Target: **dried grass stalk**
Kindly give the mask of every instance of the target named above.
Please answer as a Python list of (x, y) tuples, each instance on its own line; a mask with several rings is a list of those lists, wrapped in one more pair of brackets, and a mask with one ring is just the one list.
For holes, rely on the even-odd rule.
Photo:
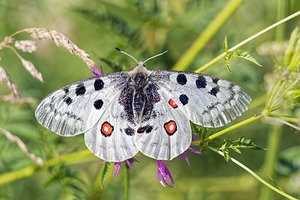
[(31, 97), (21, 98), (16, 98), (12, 95), (3, 95), (5, 96), (0, 96), (0, 98), (2, 101), (6, 101), (8, 102), (21, 104), (28, 103), (36, 103), (37, 101), (37, 100)]
[(28, 28), (23, 30), (30, 34), (30, 36), (36, 39), (50, 39), (54, 41), (57, 46), (61, 46), (65, 48), (72, 54), (76, 55), (82, 59), (87, 65), (90, 69), (90, 70), (94, 69), (95, 66), (97, 66), (87, 53), (83, 50), (81, 49), (63, 34), (54, 30), (50, 30), (43, 28)]
[(5, 82), (10, 90), (11, 90), (12, 94), (12, 96), (15, 100), (19, 100), (20, 98), (19, 91), (18, 93), (17, 87), (10, 79), (10, 78), (4, 69), (0, 66), (0, 83)]
[(35, 41), (29, 40), (18, 40), (14, 42), (14, 46), (18, 49), (24, 52), (32, 53), (33, 52), (37, 50), (37, 45), (36, 47)]
[(24, 67), (33, 77), (42, 82), (43, 82), (43, 78), (41, 73), (36, 69), (32, 62), (29, 61), (23, 58), (14, 48), (10, 46), (7, 46), (5, 47), (9, 48), (14, 51), (14, 52), (21, 61)]
[(39, 157), (30, 152), (24, 142), (18, 137), (12, 134), (6, 130), (1, 128), (0, 127), (0, 131), (12, 142), (15, 142), (24, 153), (31, 159), (36, 163), (39, 165), (43, 165), (44, 164), (43, 160)]
[(42, 82), (43, 82), (42, 74), (36, 69), (32, 62), (24, 59), (25, 58), (19, 57), (20, 58), (22, 63), (24, 67), (33, 77)]

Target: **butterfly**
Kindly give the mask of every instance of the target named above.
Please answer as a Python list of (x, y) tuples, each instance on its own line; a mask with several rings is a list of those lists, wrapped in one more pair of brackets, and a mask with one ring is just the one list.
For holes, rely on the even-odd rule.
[(190, 121), (203, 127), (214, 128), (224, 126), (241, 115), (249, 106), (251, 98), (243, 88), (229, 81), (207, 75), (189, 72), (158, 70), (151, 71), (145, 66), (145, 62), (166, 52), (154, 56), (143, 62), (138, 62), (135, 58), (117, 48), (121, 52), (131, 57), (137, 62), (137, 66), (131, 71), (116, 72), (90, 78), (73, 83), (55, 91), (40, 102), (35, 111), (36, 118), (39, 123), (59, 135), (68, 137), (84, 133), (85, 142), (89, 150), (96, 156), (108, 162), (119, 162), (132, 158), (139, 152), (157, 160), (171, 160), (186, 151), (192, 142), (192, 133)]

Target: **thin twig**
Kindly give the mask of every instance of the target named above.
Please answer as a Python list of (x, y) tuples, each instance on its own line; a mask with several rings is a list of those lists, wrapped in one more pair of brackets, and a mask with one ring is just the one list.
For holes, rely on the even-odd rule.
[[(295, 197), (291, 196), (283, 191), (277, 188), (270, 184), (259, 176), (254, 172), (246, 166), (240, 162), (235, 159), (231, 157), (230, 156), (230, 160), (234, 163), (237, 164), (237, 165), (245, 170), (249, 173), (255, 178), (263, 184), (267, 186), (269, 188), (275, 192), (276, 192), (281, 195), (291, 200), (298, 200)], [(213, 151), (224, 157), (224, 156), (223, 152), (209, 146), (208, 148)]]
[[(228, 52), (232, 52), (236, 50), (249, 42), (254, 39), (275, 28), (280, 25), (300, 15), (300, 11), (297, 12), (275, 23), (271, 25), (259, 32), (251, 36), (233, 47), (228, 50)], [(227, 55), (226, 52), (223, 52), (223, 53), (216, 57), (206, 64), (194, 71), (197, 73), (199, 73), (203, 71), (211, 66), (217, 62), (223, 59)]]
[(1, 128), (0, 129), (0, 130), (7, 138), (9, 140), (12, 142), (16, 143), (23, 152), (32, 160), (39, 165), (43, 165), (44, 164), (43, 160), (39, 157), (30, 152), (27, 147), (25, 143), (18, 137), (12, 134), (6, 130)]

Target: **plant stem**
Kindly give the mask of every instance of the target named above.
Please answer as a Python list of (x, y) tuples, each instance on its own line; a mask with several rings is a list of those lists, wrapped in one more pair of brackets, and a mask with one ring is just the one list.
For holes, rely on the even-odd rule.
[[(288, 2), (287, 0), (278, 0), (277, 18), (277, 20), (279, 20), (285, 17), (287, 12)], [(285, 38), (286, 30), (286, 24), (283, 24), (283, 25), (277, 28), (276, 31), (276, 41), (280, 42), (284, 40), (286, 37)]]
[(193, 43), (190, 47), (183, 55), (174, 66), (173, 69), (174, 70), (180, 71), (184, 71), (188, 66), (195, 58), (197, 55), (204, 47), (207, 43), (215, 34), (221, 27), (243, 1), (244, 0), (231, 0), (225, 7), (208, 26), (198, 37)]
[(253, 116), (247, 119), (236, 124), (231, 126), (216, 133), (212, 135), (211, 135), (204, 139), (204, 141), (208, 141), (216, 138), (217, 137), (218, 137), (228, 132), (245, 125), (255, 121), (264, 117), (264, 115), (256, 115), (258, 116)]
[[(277, 161), (278, 151), (280, 141), (282, 133), (281, 129), (281, 125), (275, 125), (271, 126), (272, 129), (268, 136), (268, 143), (267, 147), (268, 151), (266, 151), (266, 157), (265, 159), (264, 170), (263, 170), (268, 177), (274, 178), (274, 171), (275, 165)], [(263, 200), (270, 200), (274, 199), (273, 194), (268, 188), (263, 187), (262, 189), (261, 187), (261, 192), (260, 199)]]
[[(14, 171), (5, 173), (0, 175), (0, 185), (3, 185), (14, 181), (20, 179), (33, 175), (36, 171), (42, 168), (44, 168), (36, 165), (34, 166), (30, 166)], [(44, 167), (51, 167), (52, 166), (63, 163), (71, 163), (75, 161), (86, 157), (91, 155), (91, 153), (89, 150), (86, 150), (79, 152), (62, 156), (58, 158), (56, 158), (46, 161)]]
[[(273, 130), (269, 131), (268, 138), (268, 143), (267, 147), (268, 151), (266, 151), (264, 167), (264, 171), (267, 176), (274, 179), (274, 175), (275, 165), (277, 161), (278, 153), (279, 149), (279, 145), (282, 133), (281, 129), (281, 125), (274, 125), (270, 127)], [(278, 0), (277, 20), (281, 19), (282, 18), (286, 15), (286, 9), (288, 5), (288, 1), (284, 0)], [(283, 25), (276, 28), (276, 41), (279, 42), (283, 41), (285, 38), (286, 25), (284, 23)], [(274, 199), (273, 191), (272, 193), (270, 189), (263, 187), (261, 188), (260, 199), (263, 200), (270, 200)]]
[[(293, 197), (279, 189), (270, 184), (259, 176), (254, 172), (246, 166), (240, 162), (233, 158), (230, 158), (231, 161), (236, 164), (240, 167), (247, 171), (249, 173), (255, 178), (263, 184), (275, 192), (276, 192), (281, 195), (290, 200), (298, 200), (294, 197)], [(213, 151), (224, 157), (224, 155), (222, 151), (218, 151), (218, 150), (209, 146), (208, 148)]]
[(128, 200), (128, 193), (129, 181), (129, 177), (128, 177), (129, 175), (128, 170), (129, 172), (129, 167), (126, 166), (122, 169), (124, 169), (124, 180), (123, 191), (124, 189), (123, 194), (123, 198), (124, 200)]
[[(241, 42), (228, 50), (228, 52), (232, 52), (236, 50), (242, 46), (246, 44), (252, 40), (271, 30), (287, 21), (292, 19), (300, 15), (300, 11), (297, 12), (275, 23), (259, 32)], [(226, 54), (227, 56), (226, 52), (223, 52), (223, 53), (216, 57), (206, 64), (202, 66), (196, 70), (194, 71), (197, 73), (201, 72), (208, 68), (217, 62), (225, 58)]]

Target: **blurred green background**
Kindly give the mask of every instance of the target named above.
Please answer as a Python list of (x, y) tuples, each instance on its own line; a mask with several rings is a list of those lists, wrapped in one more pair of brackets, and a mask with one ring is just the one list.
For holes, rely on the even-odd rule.
[[(131, 0), (92, 0), (88, 1), (80, 0), (0, 0), (0, 39), (24, 28), (35, 27), (43, 27), (61, 32), (89, 54), (96, 63), (101, 59), (105, 73), (129, 69), (136, 64), (133, 60), (116, 51), (113, 47), (118, 47), (134, 56), (140, 61), (165, 50), (170, 50), (167, 54), (146, 63), (149, 69), (171, 69), (197, 37), (212, 21), (230, 1), (210, 0), (151, 0), (147, 1)], [(141, 155), (145, 159), (140, 163), (134, 163), (135, 167), (133, 171), (129, 171), (129, 199), (170, 199), (175, 200), (186, 199), (225, 200), (284, 199), (268, 189), (239, 167), (230, 162), (226, 163), (222, 157), (210, 151), (206, 151), (201, 156), (188, 152), (191, 166), (187, 165), (184, 160), (173, 160), (168, 164), (177, 188), (164, 188), (158, 183), (156, 161)], [(124, 163), (119, 175), (114, 181), (111, 177), (111, 170), (107, 177), (105, 187), (101, 188), (99, 180), (103, 167), (93, 155), (90, 155), (71, 163), (55, 165), (49, 168), (39, 169), (31, 176), (0, 185), (0, 200), (9, 199), (123, 199)], [(21, 53), (24, 58), (31, 61), (43, 75), (44, 83), (35, 80), (25, 71), (20, 61), (10, 49), (0, 50), (0, 64), (7, 72), (13, 82), (17, 85), (22, 97), (33, 97), (40, 100), (52, 91), (70, 83), (93, 76), (87, 66), (77, 57), (68, 53), (64, 48), (59, 48), (50, 40), (37, 41), (38, 51), (31, 54)], [(241, 155), (232, 152), (233, 156), (273, 184), (298, 197), (300, 192), (300, 152), (299, 147), (300, 141), (299, 132), (285, 126), (279, 127), (259, 121), (235, 130), (221, 138), (234, 139), (244, 136), (251, 139), (261, 147), (267, 147), (268, 135), (279, 128), (282, 134), (278, 148), (279, 155), (286, 159), (284, 163), (277, 161), (274, 174), (270, 176), (265, 170), (266, 151), (244, 150)], [(193, 71), (223, 52), (223, 42), (226, 35), (229, 48), (282, 18), (299, 10), (300, 0), (240, 0), (236, 9), (199, 53), (186, 71)], [(70, 138), (62, 138), (40, 126), (34, 118), (34, 111), (37, 104), (16, 104), (0, 101), (0, 126), (21, 138), (28, 147), (31, 152), (47, 160), (86, 149), (82, 135)], [(291, 32), (299, 21), (299, 17), (283, 25), (280, 31), (272, 30), (243, 47), (264, 66), (259, 67), (250, 62), (236, 58), (231, 63), (231, 74), (227, 69), (224, 61), (219, 62), (203, 73), (230, 80), (244, 87), (255, 101), (266, 94), (264, 76), (273, 71), (275, 64), (280, 62), (268, 44), (272, 41), (287, 41)], [(0, 175), (35, 165), (16, 145), (0, 134)], [(233, 124), (263, 110), (264, 100), (254, 108), (248, 111)], [(7, 87), (3, 83), (0, 87), (0, 95), (9, 93)], [(15, 37), (19, 39), (31, 39), (24, 33)], [(213, 133), (218, 130), (212, 129), (208, 133)]]

